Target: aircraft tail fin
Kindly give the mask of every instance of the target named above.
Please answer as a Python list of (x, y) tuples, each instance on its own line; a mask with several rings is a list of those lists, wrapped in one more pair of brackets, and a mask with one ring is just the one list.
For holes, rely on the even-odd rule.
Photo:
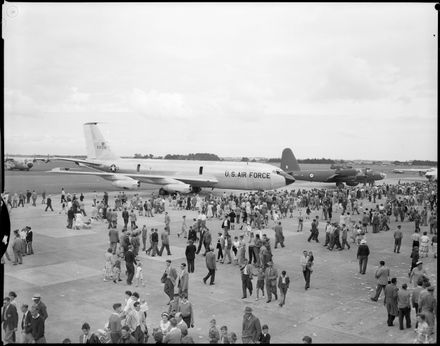
[(92, 122), (90, 123), (85, 123), (83, 126), (86, 143), (87, 155), (87, 159), (110, 160), (116, 160), (120, 158), (112, 152), (108, 143), (104, 138), (96, 122)]
[(281, 169), (287, 172), (298, 171), (300, 171), (300, 167), (291, 149), (289, 148), (285, 148), (282, 153), (281, 162)]

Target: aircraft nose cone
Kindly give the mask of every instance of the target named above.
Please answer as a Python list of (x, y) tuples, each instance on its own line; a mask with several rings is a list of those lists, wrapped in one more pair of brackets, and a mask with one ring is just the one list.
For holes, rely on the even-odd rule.
[(33, 166), (33, 163), (29, 163), (31, 162), (27, 163), (27, 167), (30, 168), (34, 167)]

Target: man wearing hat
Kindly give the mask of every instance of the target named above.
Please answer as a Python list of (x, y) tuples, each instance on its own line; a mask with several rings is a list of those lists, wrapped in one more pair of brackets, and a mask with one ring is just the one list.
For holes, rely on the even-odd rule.
[(272, 293), (274, 294), (275, 298), (276, 301), (277, 299), (277, 283), (278, 273), (276, 268), (273, 268), (273, 262), (269, 260), (268, 265), (268, 266), (265, 271), (266, 291), (268, 300), (265, 302), (267, 303), (271, 302), (272, 297)]
[(368, 257), (370, 253), (369, 248), (365, 239), (362, 239), (358, 248), (357, 254), (357, 258), (359, 262), (359, 270), (360, 274), (365, 274), (367, 266), (368, 258)]
[(426, 271), (423, 267), (423, 262), (419, 260), (416, 264), (416, 267), (412, 269), (411, 273), (410, 274), (410, 283), (414, 282), (413, 283), (414, 287), (418, 286), (417, 285), (417, 283), (420, 278), (424, 279), (428, 279), (428, 276)]
[(37, 293), (35, 293), (32, 299), (34, 303), (32, 307), (35, 307), (41, 317), (45, 320), (46, 320), (48, 316), (47, 309), (46, 305), (41, 301), (41, 295)]
[(252, 309), (250, 306), (246, 306), (244, 312), (242, 327), (242, 341), (244, 344), (251, 343), (257, 343), (261, 334), (261, 325), (259, 319), (252, 314)]

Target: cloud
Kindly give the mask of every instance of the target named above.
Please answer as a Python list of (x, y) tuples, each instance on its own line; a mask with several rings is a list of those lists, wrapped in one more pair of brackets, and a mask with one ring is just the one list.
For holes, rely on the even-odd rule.
[(183, 95), (178, 93), (165, 93), (152, 90), (146, 92), (140, 89), (134, 88), (128, 98), (129, 106), (135, 111), (152, 118), (187, 118), (193, 116), (193, 111)]
[(11, 114), (25, 116), (35, 116), (38, 109), (38, 105), (36, 101), (31, 97), (24, 93), (23, 91), (15, 89), (9, 89), (5, 88), (5, 103), (4, 107), (6, 114)]
[(375, 78), (373, 70), (366, 60), (358, 57), (342, 57), (330, 63), (317, 90), (312, 97), (314, 100), (331, 100), (335, 99), (360, 101), (377, 99), (387, 96), (384, 89)]

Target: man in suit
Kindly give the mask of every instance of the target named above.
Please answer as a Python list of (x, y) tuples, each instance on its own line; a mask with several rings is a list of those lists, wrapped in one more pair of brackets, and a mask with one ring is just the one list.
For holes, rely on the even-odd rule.
[(398, 287), (396, 286), (397, 280), (396, 278), (392, 278), (390, 283), (386, 285), (385, 290), (385, 294), (384, 305), (386, 306), (388, 317), (387, 322), (388, 326), (393, 326), (393, 322), (396, 316), (398, 316)]
[(169, 235), (166, 229), (164, 229), (164, 230), (161, 234), (161, 238), (162, 244), (161, 248), (159, 251), (159, 256), (162, 256), (162, 254), (165, 247), (167, 251), (167, 255), (170, 256), (171, 254), (169, 244)]
[(12, 247), (14, 255), (14, 260), (13, 265), (22, 264), (22, 255), (23, 243), (18, 230), (14, 230), (14, 233), (15, 237), (12, 244)]
[(73, 221), (75, 217), (75, 214), (73, 210), (73, 206), (72, 208), (69, 208), (67, 212), (67, 217), (68, 225), (66, 227), (70, 229), (72, 229), (73, 225)]
[(212, 241), (212, 236), (208, 228), (205, 227), (204, 226), (205, 230), (203, 237), (203, 244), (205, 248), (205, 253), (203, 254), (205, 257), (208, 251), (208, 247), (209, 249)]
[(242, 341), (245, 345), (245, 343), (257, 343), (260, 337), (261, 333), (261, 326), (260, 322), (258, 318), (252, 314), (252, 307), (246, 306), (245, 308), (242, 325)]
[(246, 259), (245, 257), (243, 266), (240, 268), (241, 274), (242, 286), (242, 290), (243, 294), (242, 299), (248, 298), (247, 297), (247, 288), (251, 297), (252, 293), (252, 289), (253, 291), (252, 283), (251, 278), (252, 280), (252, 271), (247, 258)]
[(122, 213), (122, 217), (124, 221), (124, 228), (127, 229), (127, 227), (129, 219), (129, 211), (128, 213), (127, 208), (124, 208), (124, 211)]
[(114, 255), (116, 253), (117, 243), (119, 243), (119, 234), (117, 229), (115, 228), (111, 228), (109, 231), (109, 237), (110, 247), (112, 250)]
[(26, 239), (25, 237), (26, 243), (26, 251), (27, 255), (31, 255), (34, 254), (32, 246), (33, 237), (33, 233), (31, 229), (31, 227), (27, 226), (25, 227), (26, 231)]
[(385, 288), (388, 283), (388, 281), (390, 274), (390, 270), (389, 268), (385, 266), (385, 262), (382, 260), (377, 270), (376, 271), (375, 276), (377, 280), (377, 284), (376, 293), (374, 297), (369, 297), (373, 301), (377, 301), (379, 297), (382, 290), (382, 289), (386, 289)]
[(23, 315), (21, 323), (22, 335), (22, 343), (32, 343), (34, 339), (33, 340), (32, 333), (32, 318), (31, 313), (28, 309), (28, 305), (24, 303), (21, 307), (21, 312), (22, 310)]
[(46, 340), (44, 335), (45, 331), (45, 319), (39, 313), (38, 309), (34, 306), (31, 308), (32, 322), (31, 320), (32, 332), (32, 338), (33, 336), (34, 343), (46, 343)]
[(284, 242), (284, 238), (281, 222), (278, 222), (278, 226), (277, 224), (274, 228), (275, 234), (275, 243), (274, 248), (276, 249), (279, 242), (281, 245), (281, 247), (285, 247)]
[(267, 264), (268, 266), (265, 271), (266, 291), (268, 300), (265, 302), (267, 303), (271, 302), (272, 297), (272, 293), (274, 294), (275, 298), (276, 301), (277, 299), (277, 287), (276, 287), (278, 274), (277, 270), (273, 267), (273, 263), (274, 262), (270, 261)]
[(18, 321), (18, 315), (17, 310), (14, 304), (11, 304), (11, 300), (8, 296), (3, 299), (3, 303), (2, 320), (4, 333), (3, 334), (3, 338), (4, 344), (15, 343), (16, 340), (15, 333), (17, 331)]
[(183, 292), (184, 293), (187, 295), (188, 295), (188, 291), (189, 275), (187, 270), (186, 269), (186, 265), (185, 263), (181, 263), (181, 272), (179, 273), (178, 280), (178, 284), (179, 294), (180, 296)]
[(128, 250), (125, 255), (125, 259), (127, 272), (127, 284), (131, 286), (134, 274), (134, 266), (136, 263), (135, 254), (134, 256), (133, 250), (133, 246), (131, 245), (129, 245)]
[(185, 250), (185, 254), (187, 261), (188, 267), (188, 271), (189, 273), (193, 273), (194, 271), (194, 263), (196, 250), (196, 246), (193, 244), (193, 240), (188, 240), (189, 244), (187, 246)]
[(121, 303), (115, 303), (114, 305), (113, 303), (113, 308), (114, 312), (112, 314), (109, 318), (108, 327), (110, 331), (111, 342), (116, 344), (119, 340), (121, 336), (122, 322), (121, 324), (122, 318), (122, 307)]
[(289, 288), (290, 280), (290, 278), (286, 275), (286, 271), (283, 270), (281, 274), (283, 274), (279, 277), (278, 282), (278, 288), (280, 289), (281, 301), (279, 304), (280, 308), (281, 307), (285, 304), (285, 300), (288, 288)]
[(169, 236), (170, 234), (170, 218), (167, 211), (166, 213), (165, 211), (165, 216), (164, 220), (165, 226), (165, 230)]
[[(43, 319), (44, 320), (46, 320), (48, 316), (47, 309), (46, 305), (41, 301), (41, 295), (37, 293), (35, 293), (32, 299), (34, 303), (33, 308), (34, 306), (37, 310), (39, 314)], [(31, 310), (32, 312), (32, 309)]]
[(214, 250), (209, 247), (208, 246), (207, 251), (208, 251), (206, 255), (206, 265), (208, 270), (208, 274), (203, 278), (203, 283), (207, 284), (206, 283), (207, 279), (210, 278), (210, 285), (214, 285), (215, 278), (216, 264), (216, 257), (213, 251)]
[[(171, 266), (171, 260), (167, 260), (166, 263), (166, 267), (165, 272), (166, 276), (164, 286), (164, 291), (167, 295), (168, 296), (170, 301), (173, 299), (174, 295), (174, 289), (178, 275), (176, 269)], [(170, 303), (168, 302), (167, 306)]]

